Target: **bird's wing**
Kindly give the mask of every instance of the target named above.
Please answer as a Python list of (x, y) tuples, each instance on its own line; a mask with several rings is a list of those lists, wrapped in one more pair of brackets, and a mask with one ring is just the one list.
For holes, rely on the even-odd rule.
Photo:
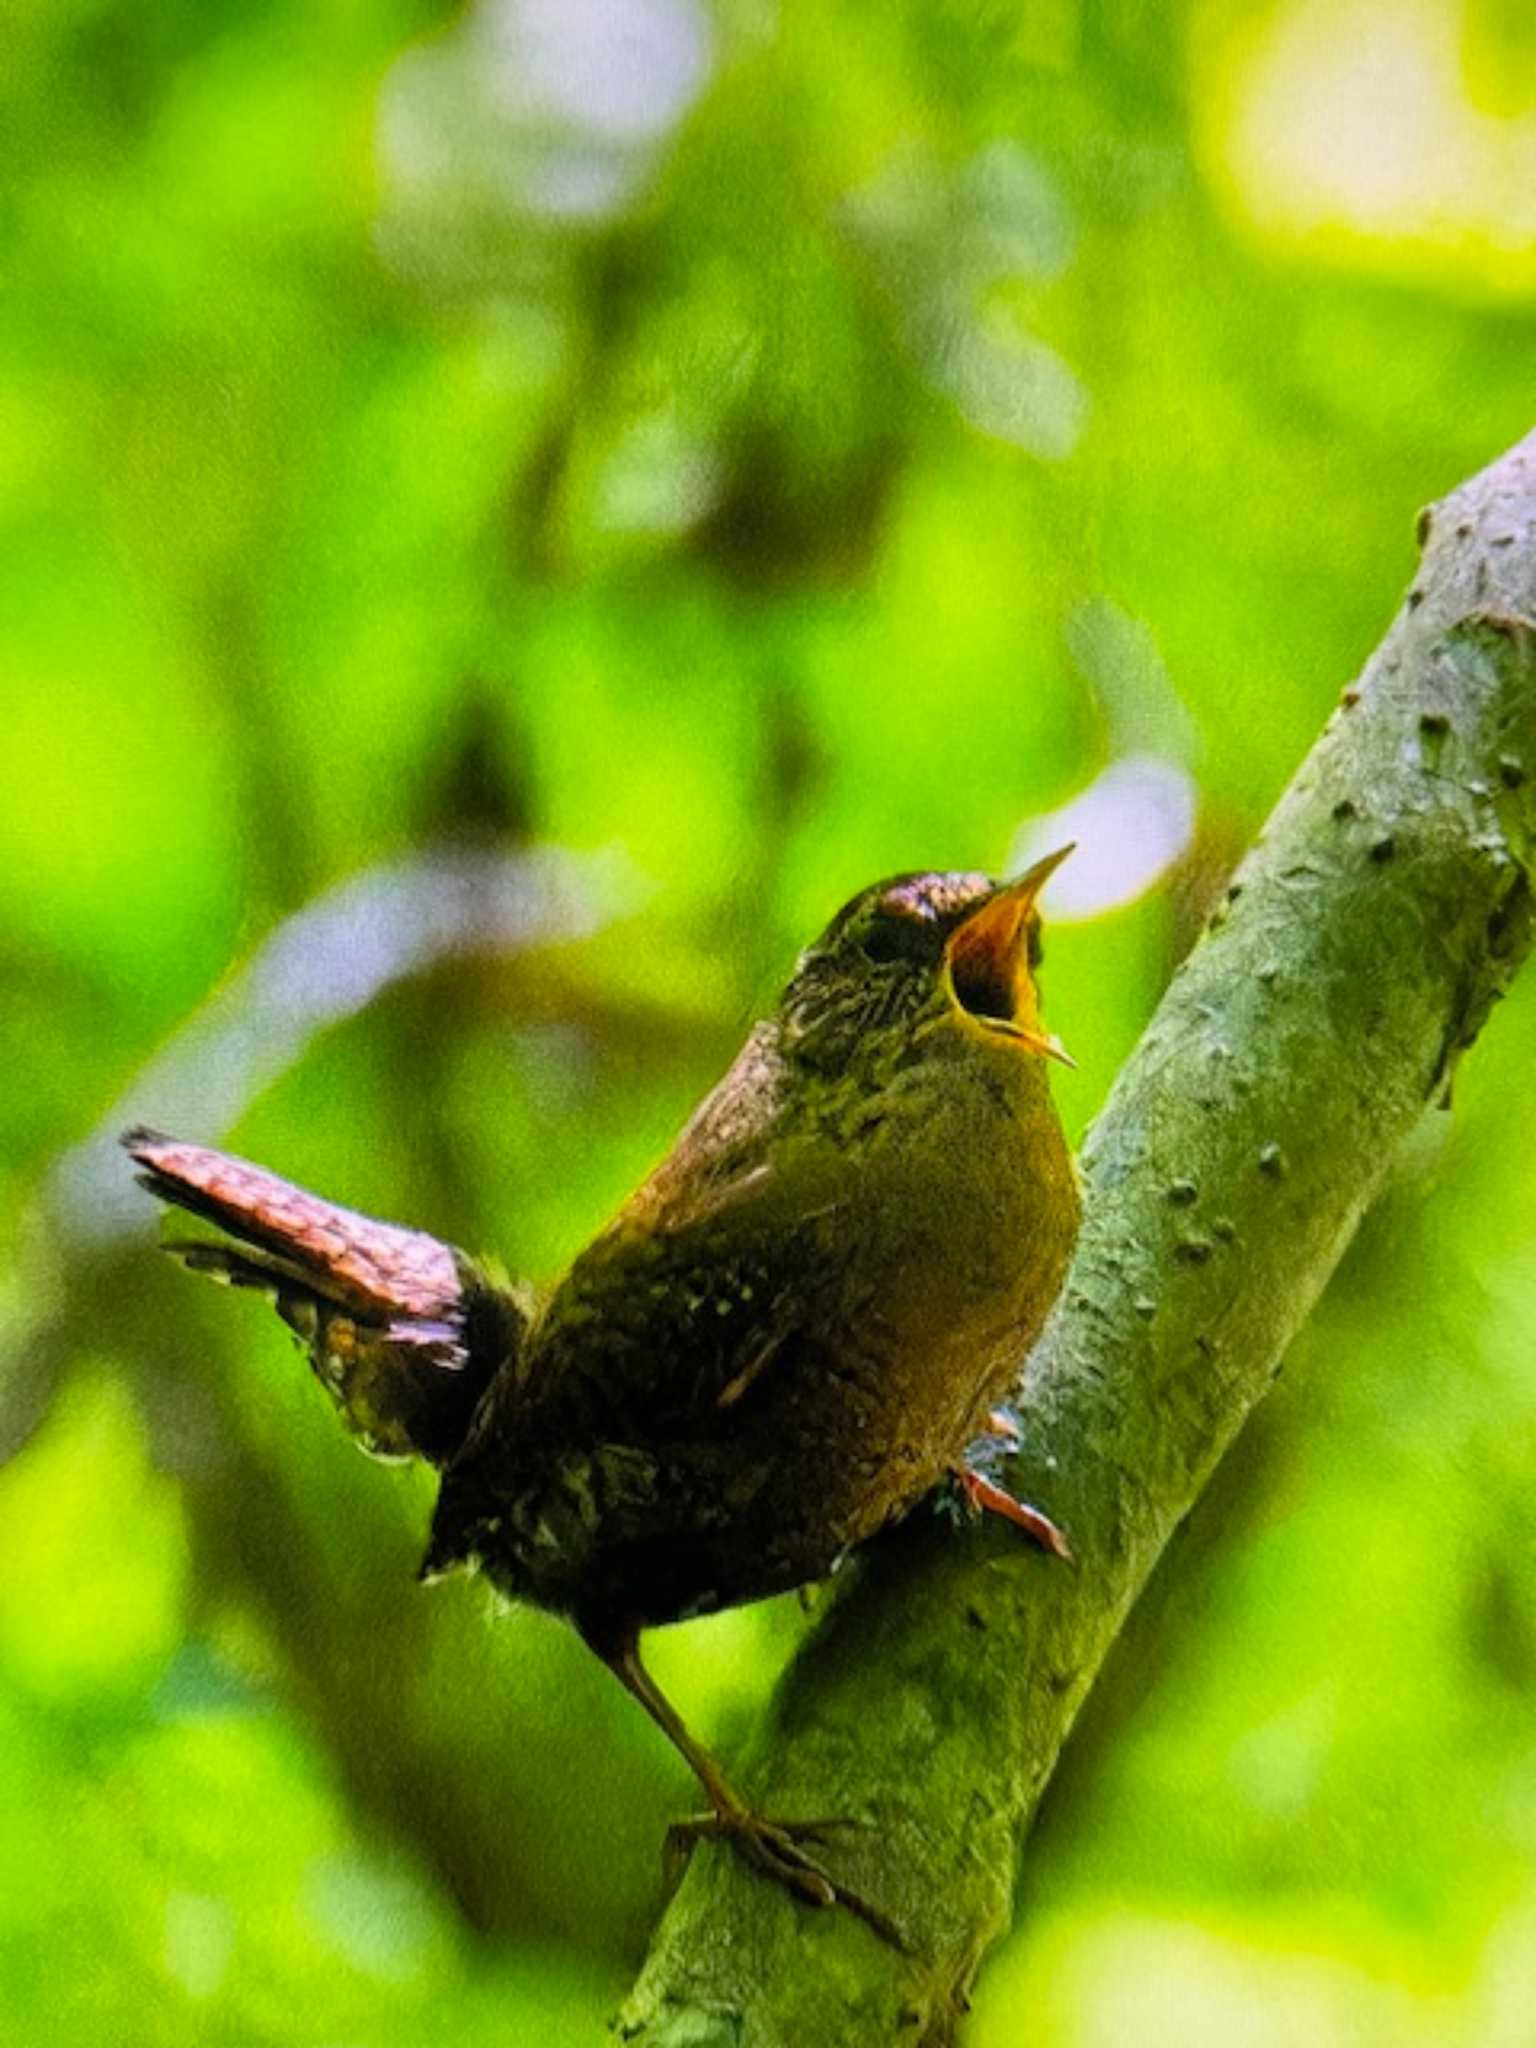
[(551, 1300), (531, 1348), (528, 1370), (564, 1407), (574, 1399), (597, 1432), (632, 1425), (650, 1435), (706, 1428), (759, 1393), (788, 1346), (802, 1337), (816, 1316), (816, 1275), (826, 1271), (825, 1239), (846, 1199), (847, 1168), (833, 1147), (798, 1146), (788, 1153), (761, 1150), (730, 1174), (699, 1182), (687, 1204), (630, 1206), (575, 1263)]
[(238, 1246), (202, 1241), (166, 1245), (184, 1264), (226, 1284), (263, 1292), (296, 1335), (351, 1431), (369, 1451), (384, 1457), (420, 1455), (440, 1463), (456, 1449), (490, 1377), (520, 1344), (525, 1318), (521, 1306), (454, 1248), (432, 1237), (340, 1207), (234, 1156), (137, 1128), (123, 1137), (145, 1187), (160, 1199), (216, 1225), (238, 1241)]

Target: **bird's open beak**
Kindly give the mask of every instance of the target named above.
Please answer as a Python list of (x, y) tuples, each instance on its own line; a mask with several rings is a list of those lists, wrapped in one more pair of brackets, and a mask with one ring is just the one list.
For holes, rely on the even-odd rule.
[(946, 958), (956, 997), (965, 1009), (989, 1026), (1021, 1041), (1030, 1049), (1070, 1067), (1077, 1065), (1056, 1037), (1034, 1024), (1035, 998), (1026, 940), (1031, 913), (1045, 881), (1074, 849), (1071, 843), (1038, 861), (1021, 876), (995, 890), (954, 930), (947, 943)]

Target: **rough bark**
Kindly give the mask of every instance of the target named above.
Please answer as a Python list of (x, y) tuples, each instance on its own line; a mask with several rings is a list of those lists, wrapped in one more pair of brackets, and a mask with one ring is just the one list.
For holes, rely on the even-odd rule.
[(913, 1953), (882, 1946), (851, 1913), (800, 1908), (715, 1845), (696, 1853), (618, 2025), (645, 2048), (852, 2048), (948, 2042), (982, 1953), (1009, 1923), (1019, 1844), (1083, 1697), (1164, 1545), (1272, 1377), (1410, 1131), (1434, 1102), (1531, 944), (1530, 860), (1536, 804), (1536, 433), (1420, 518), (1421, 571), (1389, 631), (1299, 770), (1128, 1062), (1085, 1146), (1086, 1222), (1065, 1291), (1026, 1370), (1019, 1403), (1028, 1441), (1010, 1476), (1070, 1531), (1078, 1565), (1068, 1570), (993, 1527), (962, 1536), (924, 1517), (882, 1545), (786, 1675), (760, 1734), (751, 1784), (770, 1811), (854, 1814), (874, 1825), (833, 1840), (835, 1867), (904, 1924)]

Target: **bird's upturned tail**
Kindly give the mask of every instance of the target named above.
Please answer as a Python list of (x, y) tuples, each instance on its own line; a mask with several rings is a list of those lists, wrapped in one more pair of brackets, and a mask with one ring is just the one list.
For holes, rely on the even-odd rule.
[(135, 1127), (121, 1141), (140, 1168), (140, 1183), (162, 1200), (218, 1226), (238, 1243), (175, 1242), (164, 1247), (186, 1265), (226, 1284), (263, 1291), (298, 1338), (349, 1429), (370, 1452), (383, 1457), (419, 1456), (444, 1466), (459, 1449), (484, 1390), (502, 1363), (516, 1355), (527, 1319), (512, 1293), (490, 1281), (467, 1256), (437, 1239), (327, 1202), (243, 1159)]

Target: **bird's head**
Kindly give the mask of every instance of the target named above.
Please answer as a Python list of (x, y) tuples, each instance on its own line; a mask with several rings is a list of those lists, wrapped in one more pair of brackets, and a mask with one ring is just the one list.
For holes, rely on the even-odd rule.
[(1000, 883), (974, 872), (904, 874), (870, 886), (851, 899), (801, 957), (780, 1005), (781, 1043), (788, 1056), (825, 1069), (845, 1067), (875, 1043), (907, 1042), (927, 1024), (947, 1021), (1012, 1042), (1019, 1050), (1074, 1064), (1060, 1044), (1041, 1024), (1035, 975), (1041, 959), (1039, 893), (1045, 881), (1072, 849), (1068, 845), (1038, 862), (1018, 878)]

